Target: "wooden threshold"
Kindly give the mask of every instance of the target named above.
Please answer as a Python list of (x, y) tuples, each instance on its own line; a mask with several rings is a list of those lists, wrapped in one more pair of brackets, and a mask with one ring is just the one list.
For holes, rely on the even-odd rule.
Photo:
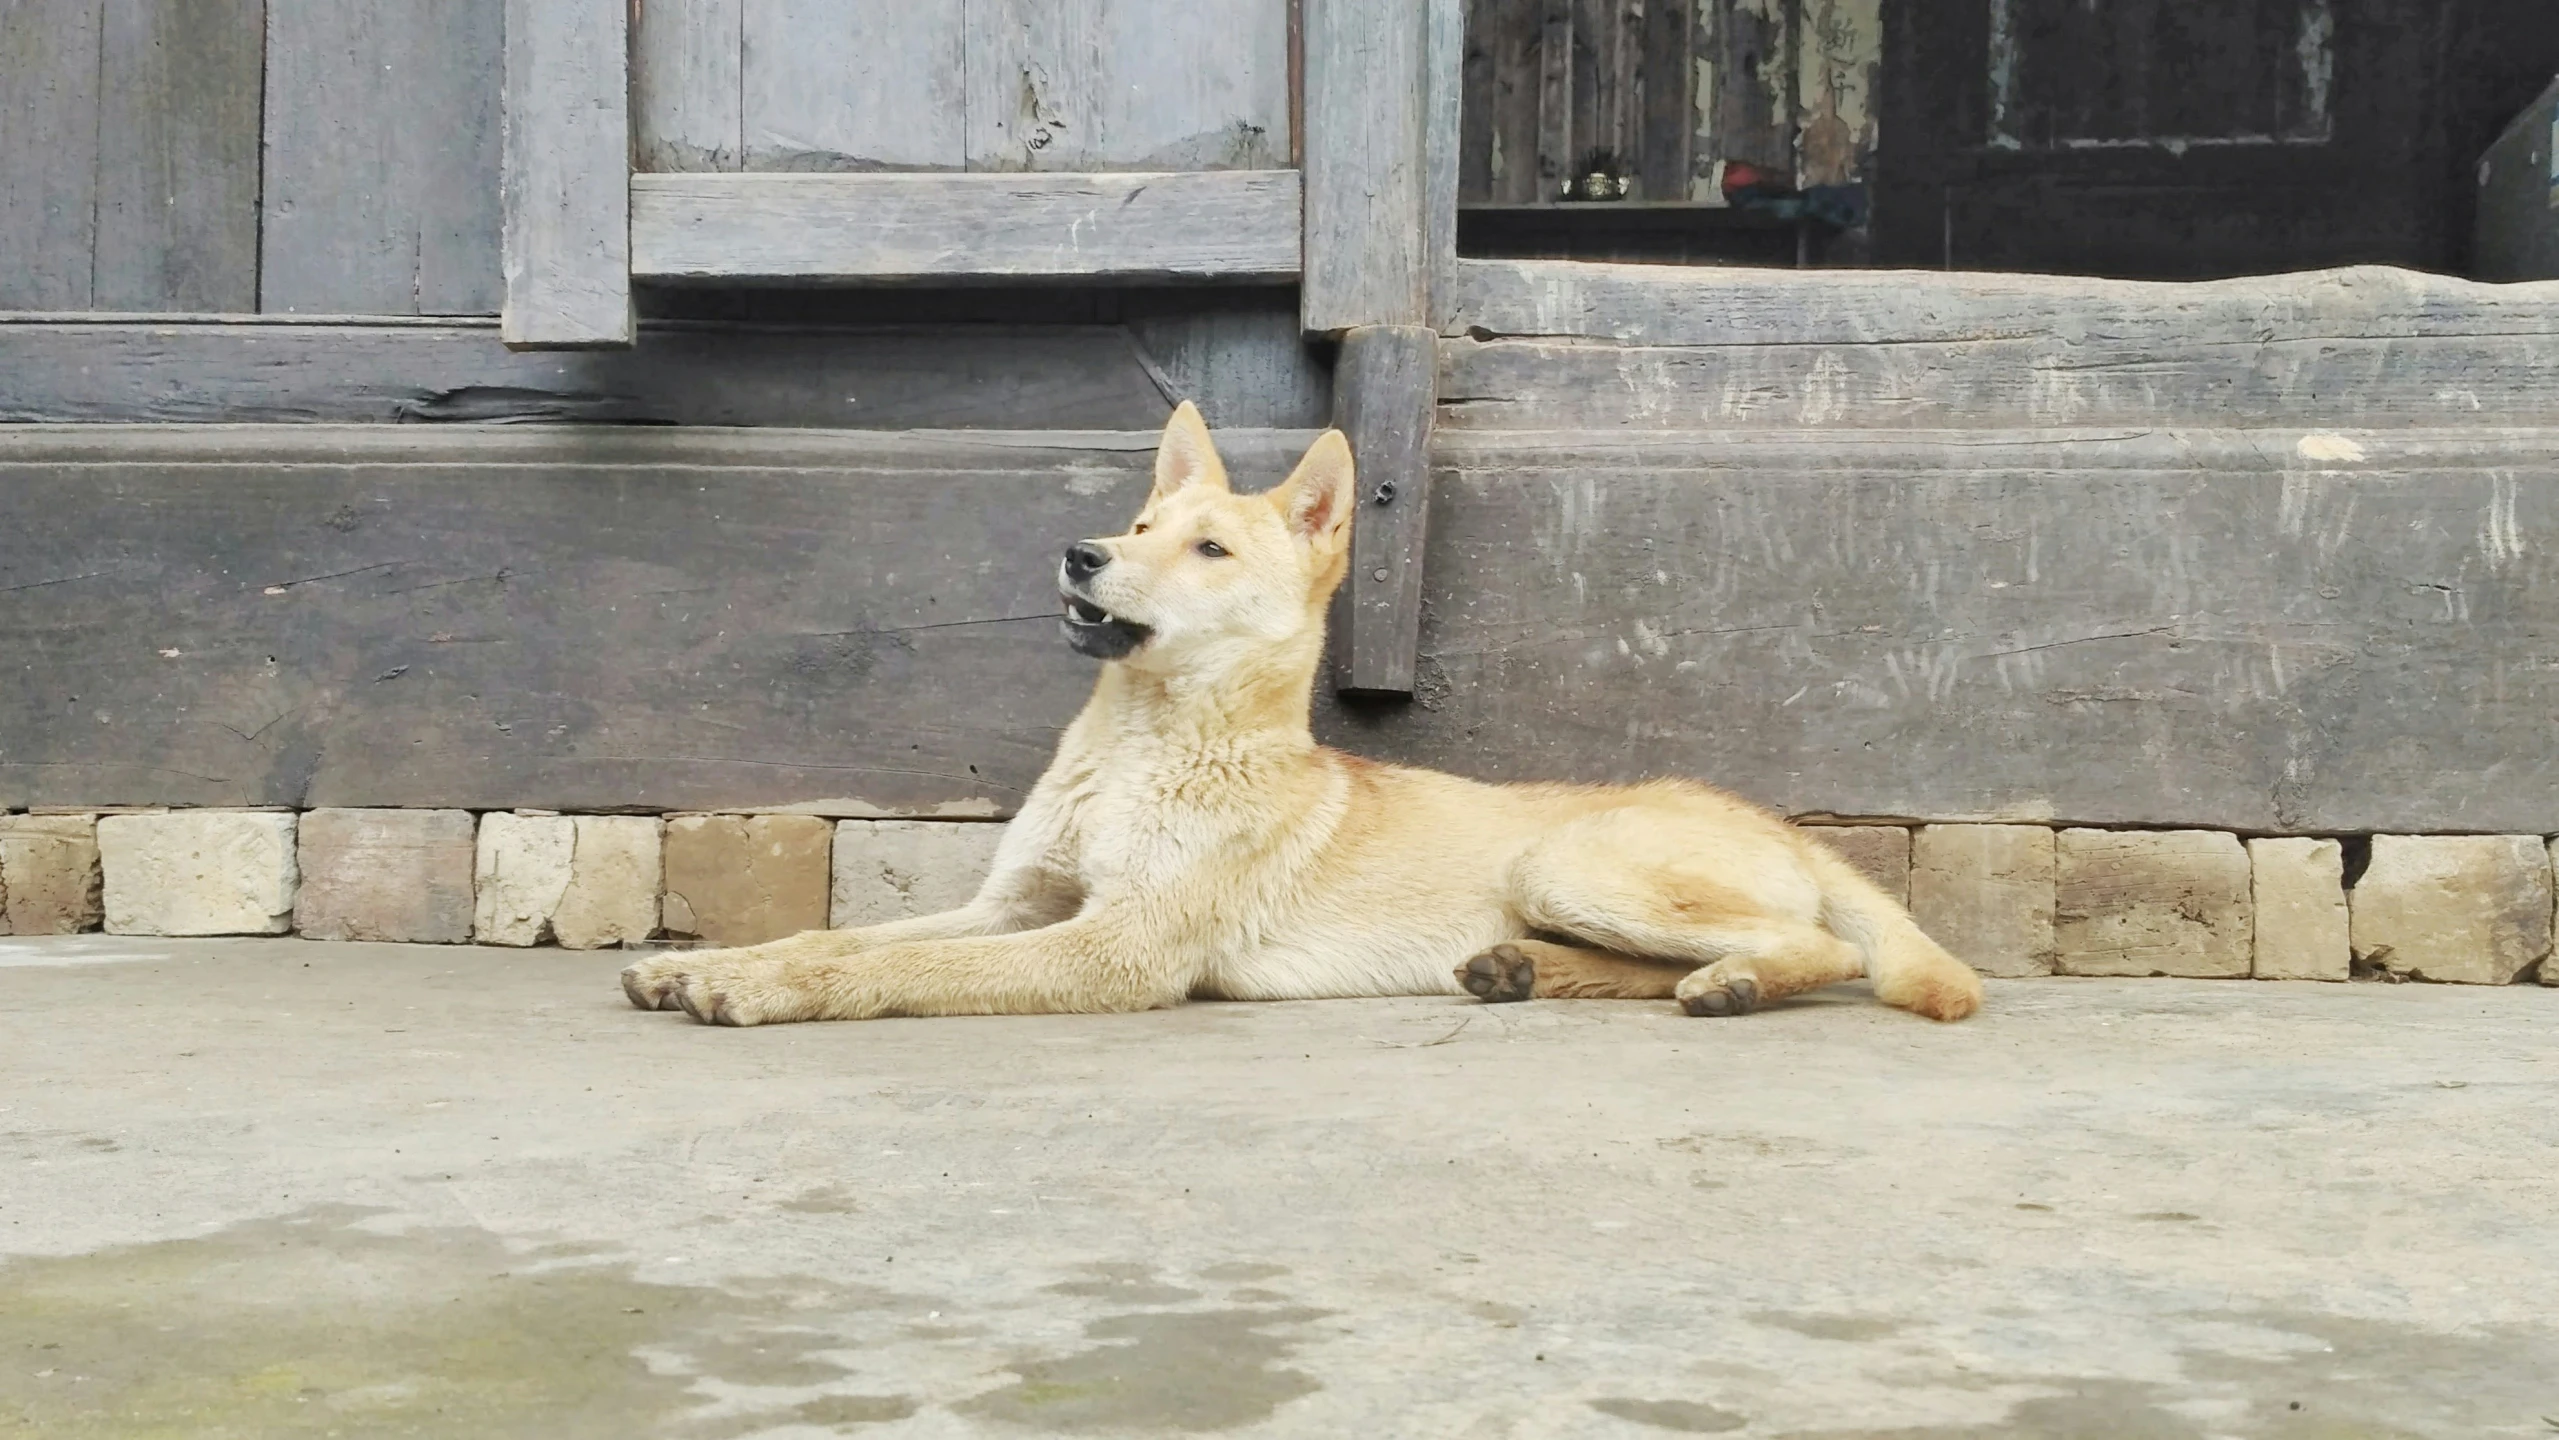
[(1301, 184), (1297, 170), (1166, 173), (1050, 174), (867, 173), (863, 174), (641, 174), (631, 177), (633, 273), (644, 280), (705, 282), (776, 281), (801, 283), (1094, 278), (1141, 279), (1292, 279), (1300, 269)]

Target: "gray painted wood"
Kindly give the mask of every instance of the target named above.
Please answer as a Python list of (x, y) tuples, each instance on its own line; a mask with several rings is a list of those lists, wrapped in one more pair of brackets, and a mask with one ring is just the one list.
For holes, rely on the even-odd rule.
[(1457, 309), (1443, 329), (1451, 333), (1617, 340), (1646, 345), (1873, 344), (2039, 337), (2128, 343), (2181, 342), (2240, 347), (2264, 341), (2467, 335), (2535, 335), (2559, 329), (2559, 283), (2492, 286), (2432, 274), (2374, 266), (2194, 283), (2119, 281), (2060, 276), (1890, 271), (1799, 273), (1544, 261), (1466, 260), (1457, 266)]
[(253, 312), (257, 309), (261, 115), (265, 36), (264, 0), (104, 0), (98, 132), (97, 230), (91, 306), (99, 310)]
[(636, 169), (661, 172), (716, 172), (742, 169), (744, 148), (742, 60), (745, 0), (652, 0), (639, 8), (632, 48), (632, 115)]
[[(1146, 496), (1157, 431), (953, 435), (377, 426), (35, 431), (0, 433), (0, 627), (14, 638), (0, 704), (0, 803), (158, 803), (694, 809), (801, 804), (838, 813), (1000, 813), (1019, 803), (1096, 672), (1057, 636), (1054, 557), (1069, 540), (1122, 527)], [(1312, 436), (1229, 431), (1220, 442), (1242, 476), (1276, 475)]]
[(496, 313), (504, 296), (500, 260), (500, 138), (505, 0), (420, 0), (407, 4), (347, 4), (340, 0), (269, 0), (261, 243), (261, 308), (270, 313), (395, 315)]
[(0, 0), (0, 308), (35, 310), (90, 308), (95, 231), (100, 49), (99, 0)]
[(967, 163), (964, 0), (906, 0), (892, 5), (870, 0), (742, 0), (744, 168), (759, 171), (960, 170)]
[(2550, 417), (2559, 384), (2559, 333), (2521, 336), (2327, 337), (2253, 343), (2051, 338), (1899, 343), (1632, 347), (1573, 342), (1448, 340), (1444, 342), (1443, 424), (1466, 429), (1720, 428), (1725, 426), (1978, 428), (2191, 423), (2387, 426), (2459, 423), (2537, 423)]
[(1423, 72), (1427, 45), (1426, 0), (1302, 0), (1305, 146), (1305, 271), (1301, 286), (1301, 323), (1311, 333), (1335, 332), (1359, 325), (1420, 323), (1428, 306), (1427, 245), (1423, 212), (1425, 115), (1430, 87)]
[(1413, 694), (1430, 512), (1432, 420), (1436, 370), (1436, 335), (1426, 326), (1357, 327), (1344, 335), (1335, 372), (1335, 423), (1351, 441), (1358, 474), (1350, 572), (1334, 604), (1333, 681), (1338, 692), (1364, 698), (1405, 698)]
[(630, 156), (627, 0), (508, 0), (505, 60), (503, 273), (507, 282), (501, 330), (506, 344), (520, 348), (574, 348), (628, 345), (637, 326), (631, 290)]
[(1275, 0), (969, 0), (965, 36), (967, 166), (978, 171), (1167, 171), (1286, 168), (1289, 164), (1288, 4)]
[[(509, 352), (491, 325), (0, 323), (0, 422), (496, 422), (558, 420), (679, 425), (905, 428), (1159, 427), (1171, 409), (1121, 327), (1107, 325), (802, 327), (659, 324), (644, 326), (635, 349), (582, 352)], [(1186, 361), (1226, 424), (1285, 414), (1284, 424), (1320, 425), (1323, 411), (1289, 399), (1309, 382), (1283, 375), (1268, 324), (1255, 336), (1242, 326), (1190, 336)], [(1287, 345), (1296, 345), (1293, 308), (1284, 314)]]
[(1299, 181), (1296, 171), (1105, 175), (642, 175), (632, 179), (633, 273), (660, 279), (834, 278), (883, 280), (989, 276), (1284, 277), (1298, 267)]
[(2559, 563), (2528, 540), (2559, 521), (2559, 432), (2474, 429), (2361, 434), (2365, 464), (2301, 460), (2285, 434), (2204, 431), (2007, 436), (1736, 432), (1630, 437), (1441, 437), (1417, 705), (1396, 716), (1321, 727), (1358, 749), (1499, 779), (1700, 774), (1793, 812), (2352, 833), (2389, 828), (2542, 832), (2559, 823), (2559, 763), (2544, 738), (2559, 688), (2549, 656)]

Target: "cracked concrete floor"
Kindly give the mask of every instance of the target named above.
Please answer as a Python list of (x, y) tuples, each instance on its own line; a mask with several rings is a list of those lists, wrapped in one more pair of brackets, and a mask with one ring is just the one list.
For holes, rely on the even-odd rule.
[(1199, 1006), (1147, 1015), (902, 1021), (722, 1032), (626, 1008), (607, 953), (91, 937), (0, 943), (0, 1431), (86, 1436), (930, 1436), (1208, 1432), (1243, 1436), (2430, 1437), (2553, 1435), (2559, 1399), (2559, 991), (2150, 981), (1997, 982), (1980, 1020), (1936, 1028), (1842, 992), (1739, 1021), (1691, 1021), (1653, 1004), (1436, 1000)]

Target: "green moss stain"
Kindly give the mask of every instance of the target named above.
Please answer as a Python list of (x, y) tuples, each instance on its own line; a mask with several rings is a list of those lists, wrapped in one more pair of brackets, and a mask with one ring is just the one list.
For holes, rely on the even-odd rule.
[(1279, 1365), (1294, 1346), (1272, 1331), (1324, 1316), (1323, 1310), (1276, 1307), (1124, 1314), (1088, 1324), (1085, 1336), (1102, 1344), (1063, 1358), (1027, 1361), (1014, 1366), (1018, 1381), (960, 1403), (959, 1412), (1043, 1431), (1120, 1434), (1146, 1429), (1214, 1432), (1268, 1418), (1284, 1403), (1320, 1388), (1308, 1375)]

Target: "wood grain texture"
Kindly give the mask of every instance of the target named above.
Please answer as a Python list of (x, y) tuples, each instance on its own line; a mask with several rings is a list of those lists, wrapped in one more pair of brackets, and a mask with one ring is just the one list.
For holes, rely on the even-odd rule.
[(261, 308), (270, 313), (392, 315), (497, 313), (502, 301), (500, 145), (506, 0), (423, 0), (401, 5), (349, 5), (336, 0), (269, 0), (261, 232)]
[(104, 0), (98, 149), (97, 231), (92, 306), (101, 310), (251, 312), (257, 309), (261, 115), (265, 36), (264, 0)]
[(1171, 171), (1287, 168), (1290, 163), (1287, 5), (1278, 0), (969, 0), (965, 31), (967, 166), (974, 171)]
[(961, 170), (967, 158), (964, 0), (911, 0), (889, 5), (872, 0), (742, 0), (744, 168), (753, 171)]
[(1545, 341), (1444, 341), (1443, 423), (1455, 428), (1562, 430), (1628, 428), (1689, 429), (1758, 424), (1786, 427), (1927, 428), (2203, 423), (2380, 427), (2464, 422), (2532, 424), (2548, 418), (2559, 379), (2559, 333), (2534, 336), (2326, 338), (2246, 344), (2051, 338), (1829, 345), (1624, 346)]
[(1431, 443), (1437, 361), (1435, 333), (1425, 326), (1357, 327), (1344, 335), (1335, 372), (1334, 424), (1349, 438), (1358, 469), (1350, 572), (1334, 603), (1332, 644), (1334, 688), (1349, 696), (1402, 699), (1414, 693), (1416, 640), (1421, 616), (1431, 488)]
[[(1109, 325), (808, 327), (648, 324), (631, 350), (511, 353), (491, 325), (69, 324), (0, 323), (0, 423), (105, 422), (515, 422), (551, 420), (625, 424), (895, 428), (1159, 427), (1171, 409), (1123, 328)], [(1323, 409), (1285, 403), (1307, 380), (1279, 388), (1285, 356), (1267, 323), (1257, 336), (1247, 324), (1185, 336), (1173, 349), (1229, 424), (1286, 412), (1287, 424), (1320, 425)], [(1296, 347), (1293, 307), (1283, 315), (1286, 346)]]
[(1213, 427), (1320, 428), (1330, 422), (1332, 370), (1299, 331), (1295, 293), (1281, 288), (1243, 290), (1223, 286), (1178, 293), (1159, 292), (1122, 301), (1118, 308), (1131, 336), (1173, 400), (1192, 399)]
[(2302, 461), (2287, 434), (2209, 431), (1988, 433), (1721, 432), (1642, 436), (1440, 436), (1416, 705), (1379, 718), (1346, 712), (1318, 730), (1360, 752), (1501, 779), (1697, 774), (1792, 812), (2342, 833), (2398, 828), (2542, 833), (2559, 822), (2559, 763), (2543, 739), (2559, 693), (2559, 562), (2527, 539), (2559, 523), (2559, 431), (2356, 432), (2365, 464)]
[(1301, 321), (1308, 332), (1334, 332), (1358, 325), (1421, 323), (1428, 307), (1428, 259), (1424, 220), (1425, 116), (1430, 88), (1424, 69), (1427, 35), (1425, 0), (1304, 0), (1305, 170), (1305, 270), (1301, 285)]
[[(1361, 753), (1507, 780), (1699, 774), (1791, 811), (2320, 833), (2559, 830), (2559, 763), (2541, 740), (2559, 698), (2559, 562), (2530, 542), (2559, 521), (2559, 431), (2471, 428), (2353, 434), (2367, 461), (2301, 463), (2268, 433), (2181, 431), (1440, 436), (1415, 704), (1383, 712), (1319, 700), (1318, 735)], [(16, 672), (0, 699), (0, 804), (259, 803), (1004, 812), (1017, 802), (1091, 678), (1051, 633), (1054, 545), (1123, 521), (1144, 492), (1152, 431), (1100, 435), (159, 426), (0, 431), (0, 622)], [(1220, 436), (1242, 484), (1277, 476), (1309, 435)]]
[[(0, 433), (0, 632), (10, 635), (11, 684), (0, 691), (0, 805), (150, 796), (155, 803), (689, 809), (804, 805), (838, 814), (999, 814), (1017, 804), (1090, 687), (1095, 669), (1058, 638), (1053, 563), (1063, 543), (1123, 525), (1147, 493), (1156, 432), (898, 435), (642, 430), (149, 427)], [(1276, 476), (1312, 436), (1229, 431), (1220, 442), (1243, 476)]]
[(745, 0), (654, 0), (640, 7), (632, 47), (632, 115), (635, 168), (645, 171), (675, 172), (734, 171), (742, 168), (744, 151), (744, 100), (742, 76)]
[(1469, 59), (1465, 29), (1467, 0), (1427, 0), (1425, 70), (1428, 85), (1424, 118), (1423, 226), (1426, 308), (1422, 323), (1435, 326), (1454, 310), (1459, 197), (1466, 185), (1463, 122), (1465, 97), (1476, 67)]
[(509, 347), (554, 349), (628, 345), (637, 325), (631, 291), (630, 134), (627, 0), (508, 0), (505, 57), (503, 272), (506, 286), (501, 335)]
[(1807, 275), (1751, 270), (1693, 270), (1568, 262), (1468, 260), (1457, 269), (1458, 310), (1444, 329), (1507, 336), (1618, 340), (1647, 345), (1870, 344), (2050, 337), (2135, 344), (2181, 342), (2241, 347), (2259, 343), (2354, 338), (2548, 334), (2559, 330), (2559, 283), (2492, 286), (2431, 274), (2374, 266), (2186, 284), (2067, 277), (1870, 270)]
[(99, 117), (100, 0), (0, 0), (0, 309), (88, 309), (92, 303)]
[(1179, 174), (1043, 175), (645, 175), (632, 178), (633, 271), (640, 276), (673, 280), (728, 280), (758, 278), (919, 279), (938, 277), (1116, 276), (1176, 278), (1292, 276), (1298, 268), (1299, 179), (1294, 171), (1229, 171)]

